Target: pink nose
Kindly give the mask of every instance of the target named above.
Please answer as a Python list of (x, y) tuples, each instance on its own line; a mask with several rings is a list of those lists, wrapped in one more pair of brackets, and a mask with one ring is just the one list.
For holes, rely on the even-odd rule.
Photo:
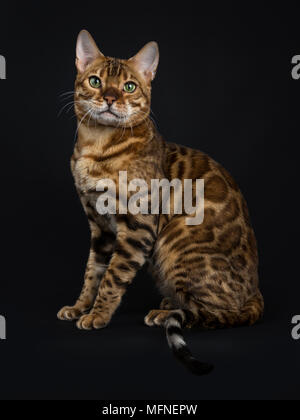
[(117, 100), (116, 96), (112, 95), (105, 95), (104, 98), (109, 106), (110, 106)]

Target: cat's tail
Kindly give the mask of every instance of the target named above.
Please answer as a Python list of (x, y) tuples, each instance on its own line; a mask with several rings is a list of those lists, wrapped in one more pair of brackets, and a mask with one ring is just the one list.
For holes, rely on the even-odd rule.
[(205, 375), (210, 373), (214, 369), (213, 365), (206, 363), (201, 362), (196, 359), (192, 354), (187, 345), (183, 337), (182, 330), (184, 323), (186, 318), (185, 311), (181, 310), (176, 310), (176, 312), (170, 314), (170, 316), (166, 319), (165, 324), (166, 333), (168, 344), (176, 358), (192, 373), (196, 375)]

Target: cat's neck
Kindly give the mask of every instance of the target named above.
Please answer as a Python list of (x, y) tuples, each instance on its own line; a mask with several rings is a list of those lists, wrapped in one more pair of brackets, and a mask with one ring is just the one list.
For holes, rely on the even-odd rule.
[(118, 134), (119, 128), (100, 125), (93, 126), (88, 126), (84, 124), (81, 124), (78, 129), (78, 143), (83, 146), (85, 143), (89, 143), (101, 146), (103, 146), (108, 142), (116, 135)]
[(143, 138), (144, 136), (145, 141), (153, 136), (155, 130), (153, 125), (151, 121), (147, 119), (137, 126), (128, 128), (118, 127), (113, 127), (101, 125), (91, 126), (93, 125), (80, 124), (78, 130), (78, 134), (77, 143), (80, 150), (86, 146), (92, 146), (100, 151), (119, 142), (125, 141), (129, 138), (136, 137)]

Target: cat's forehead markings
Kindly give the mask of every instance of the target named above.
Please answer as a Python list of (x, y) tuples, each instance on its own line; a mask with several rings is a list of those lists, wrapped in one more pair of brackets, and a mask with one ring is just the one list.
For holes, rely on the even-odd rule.
[(107, 75), (113, 77), (119, 77), (123, 66), (122, 65), (121, 61), (119, 59), (113, 58), (108, 57), (106, 61), (106, 65)]
[(117, 78), (121, 77), (125, 80), (126, 80), (131, 77), (132, 77), (130, 70), (126, 64), (122, 60), (114, 58), (107, 57), (105, 62), (103, 66), (100, 71), (100, 77), (108, 77)]
[(104, 76), (105, 68), (101, 68), (103, 69), (100, 69), (99, 76), (102, 77)]

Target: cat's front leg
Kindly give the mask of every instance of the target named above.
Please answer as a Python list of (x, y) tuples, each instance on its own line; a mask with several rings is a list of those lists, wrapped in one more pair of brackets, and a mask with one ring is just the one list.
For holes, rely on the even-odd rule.
[(57, 316), (60, 320), (64, 320), (71, 321), (80, 318), (80, 316), (87, 312), (93, 306), (94, 300), (97, 294), (98, 289), (100, 280), (99, 279), (105, 270), (105, 266), (98, 264), (95, 260), (95, 254), (92, 248), (91, 248), (89, 257), (84, 278), (84, 284), (81, 292), (76, 302), (73, 306), (65, 306), (58, 312)]
[(119, 305), (128, 285), (132, 282), (138, 270), (143, 266), (153, 247), (155, 240), (155, 228), (152, 217), (149, 217), (147, 221), (137, 221), (133, 224), (129, 217), (128, 219), (122, 217), (122, 221), (118, 225), (118, 229), (116, 246), (108, 267), (100, 283), (98, 294), (93, 307), (90, 313), (81, 317), (77, 323), (78, 328), (89, 330), (94, 328), (97, 329), (105, 327), (109, 322), (113, 314)]
[(59, 311), (57, 315), (60, 320), (64, 320), (71, 321), (80, 318), (83, 314), (88, 312), (92, 307), (98, 292), (100, 281), (107, 267), (108, 262), (111, 257), (115, 238), (111, 233), (102, 231), (94, 226), (92, 231), (91, 246), (89, 257), (86, 268), (83, 287), (79, 297), (73, 306), (65, 306)]

